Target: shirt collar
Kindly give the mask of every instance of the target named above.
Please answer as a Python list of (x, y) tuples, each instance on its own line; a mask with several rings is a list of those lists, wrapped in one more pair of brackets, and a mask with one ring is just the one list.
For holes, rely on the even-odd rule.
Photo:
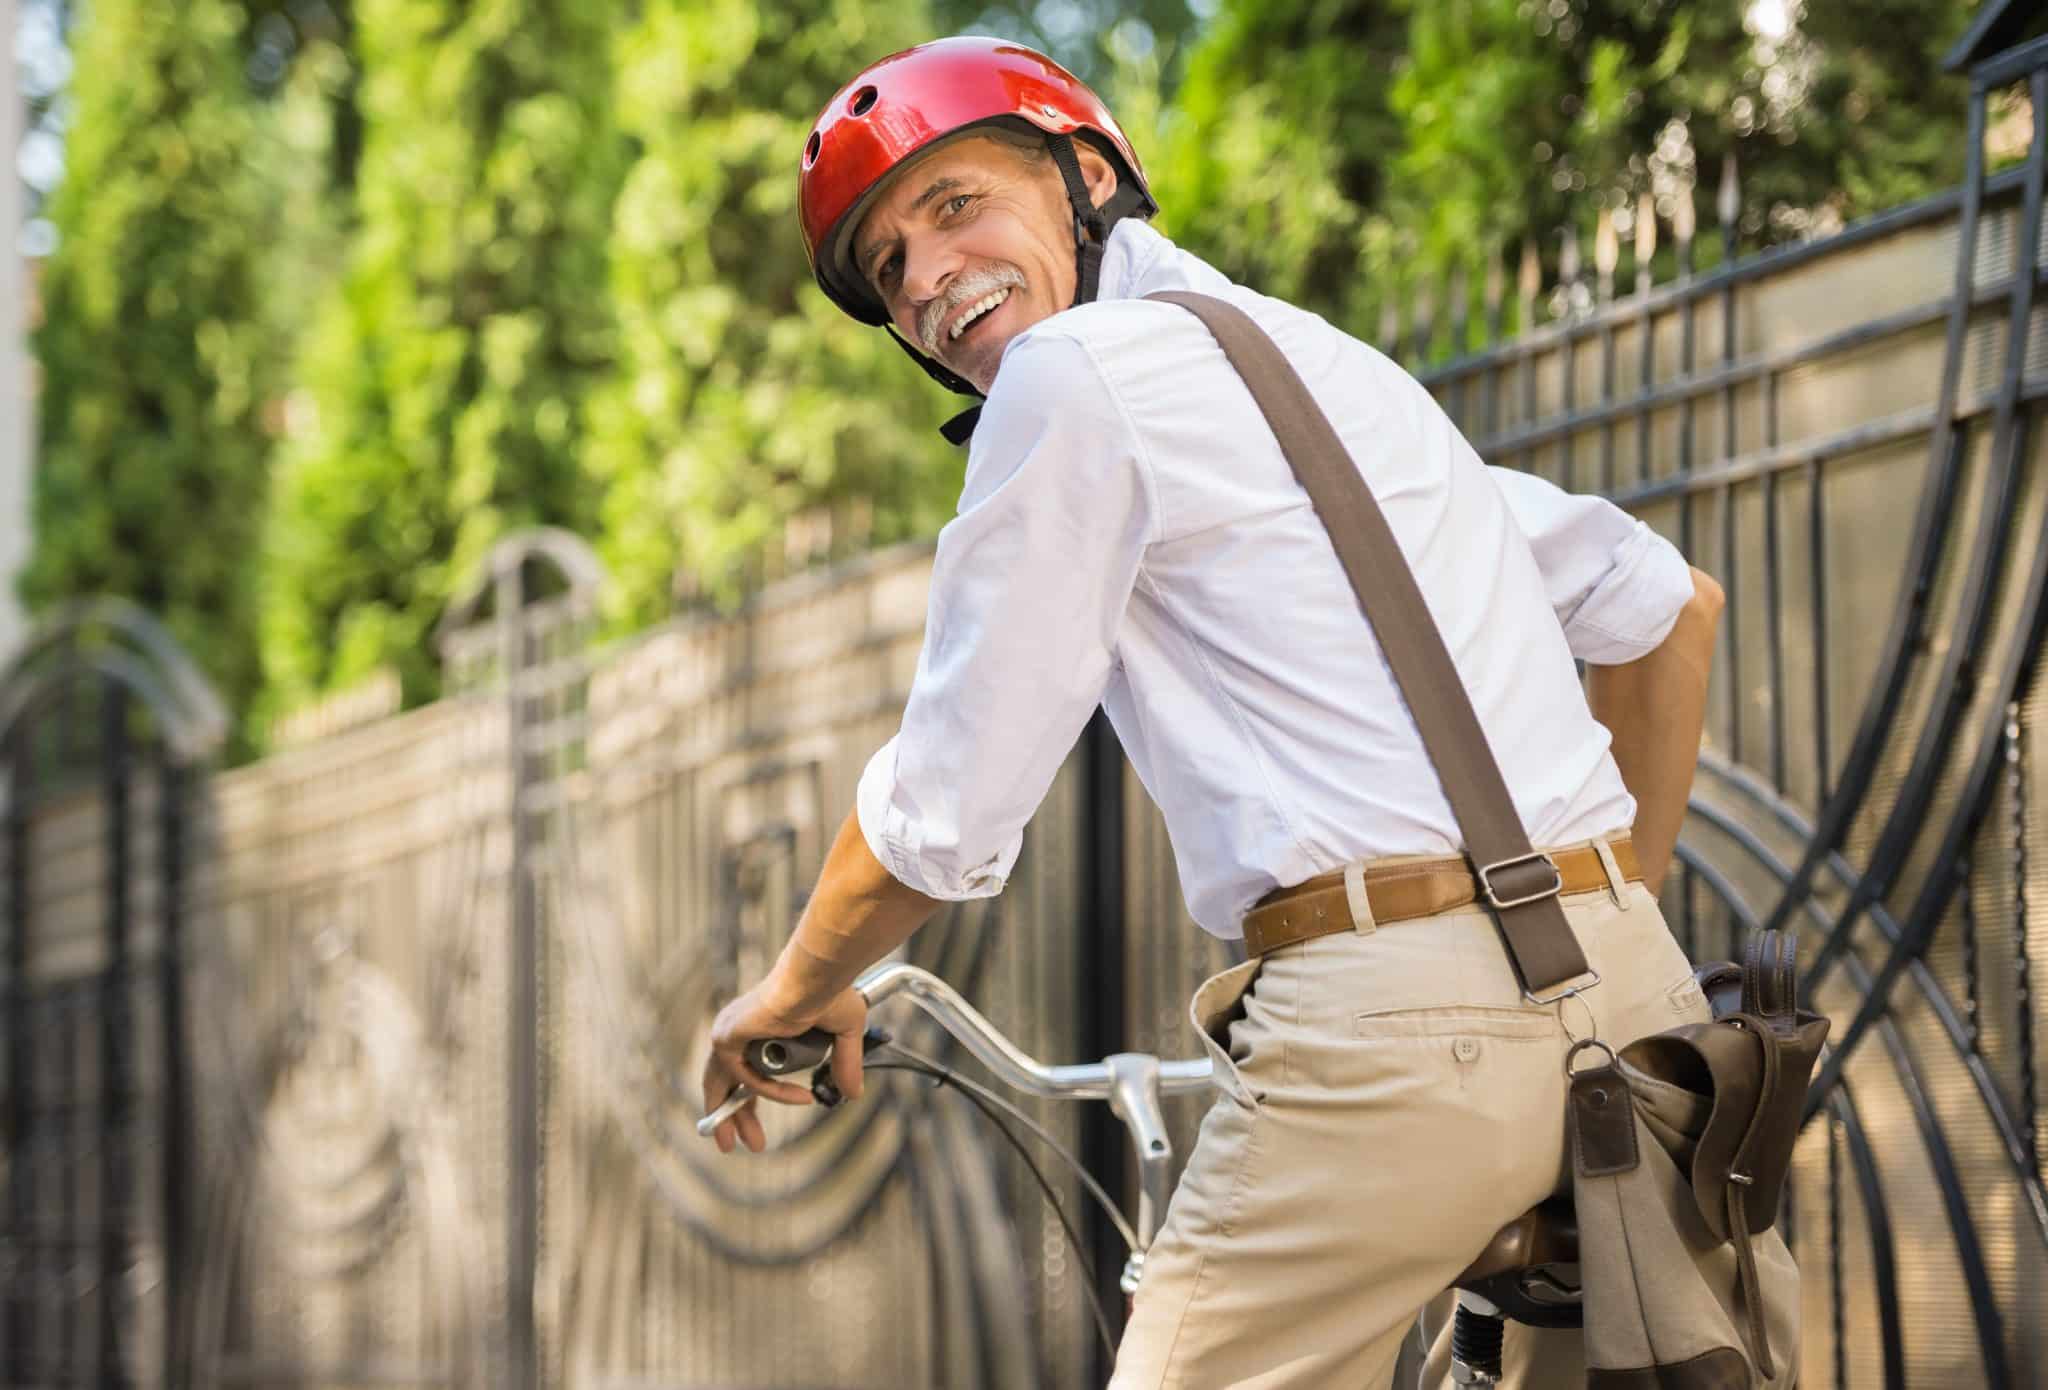
[(1141, 297), (1156, 287), (1147, 283), (1163, 257), (1173, 250), (1172, 243), (1142, 219), (1127, 216), (1115, 224), (1105, 248), (1098, 281), (1097, 300)]

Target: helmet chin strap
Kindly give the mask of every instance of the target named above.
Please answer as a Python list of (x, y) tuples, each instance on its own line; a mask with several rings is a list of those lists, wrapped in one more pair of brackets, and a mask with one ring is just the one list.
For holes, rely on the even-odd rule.
[[(1093, 202), (1074, 151), (1072, 136), (1061, 134), (1048, 137), (1048, 148), (1065, 186), (1072, 210), (1076, 250), (1076, 291), (1071, 307), (1094, 302), (1099, 291), (1100, 271), (1114, 217), (1108, 216)], [(960, 393), (980, 397), (984, 394), (953, 372), (926, 358), (901, 337), (896, 339), (937, 381)], [(949, 443), (962, 447), (970, 440), (983, 408), (978, 403), (943, 423), (940, 432)]]
[(1112, 222), (1093, 202), (1074, 151), (1072, 136), (1056, 135), (1048, 139), (1049, 150), (1064, 182), (1074, 216), (1077, 257), (1076, 306), (1094, 302), (1098, 292), (1101, 265)]

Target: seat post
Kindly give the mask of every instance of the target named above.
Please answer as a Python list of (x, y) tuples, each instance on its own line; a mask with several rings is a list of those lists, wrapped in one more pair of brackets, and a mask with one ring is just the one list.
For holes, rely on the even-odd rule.
[(1491, 1386), (1500, 1384), (1503, 1374), (1504, 1316), (1499, 1308), (1481, 1295), (1460, 1288), (1453, 1323), (1451, 1381), (1458, 1386)]

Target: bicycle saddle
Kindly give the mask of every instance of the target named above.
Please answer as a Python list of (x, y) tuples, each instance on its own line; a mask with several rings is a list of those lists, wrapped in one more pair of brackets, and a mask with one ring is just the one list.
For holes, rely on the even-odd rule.
[(1573, 1327), (1581, 1325), (1578, 1272), (1578, 1230), (1575, 1212), (1568, 1196), (1540, 1203), (1500, 1229), (1476, 1258), (1454, 1281), (1454, 1286), (1485, 1298), (1511, 1320), (1542, 1327)]

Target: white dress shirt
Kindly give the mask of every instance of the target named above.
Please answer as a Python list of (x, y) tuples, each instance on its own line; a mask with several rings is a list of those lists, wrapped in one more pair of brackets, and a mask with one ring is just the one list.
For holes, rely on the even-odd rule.
[(1167, 823), (1188, 908), (1204, 929), (1237, 938), (1242, 913), (1266, 893), (1365, 858), (1457, 852), (1463, 841), (1417, 730), (1322, 527), (1253, 400), (1203, 324), (1183, 308), (1139, 298), (1160, 289), (1193, 289), (1230, 300), (1268, 332), (1305, 380), (1378, 499), (1439, 625), (1533, 844), (1552, 847), (1628, 828), (1636, 810), (1609, 752), (1609, 733), (1590, 716), (1572, 659), (1618, 665), (1661, 643), (1692, 591), (1688, 567), (1671, 544), (1603, 499), (1566, 494), (1537, 477), (1484, 465), (1429, 394), (1392, 361), (1312, 314), (1238, 286), (1140, 221), (1121, 221), (1106, 248), (1098, 302), (1053, 315), (1009, 342), (973, 440), (958, 513), (938, 538), (923, 651), (899, 734), (872, 757), (859, 784), (856, 813), (871, 850), (900, 881), (936, 899), (963, 899), (999, 893), (1019, 851), (1022, 830), (1098, 702)]

